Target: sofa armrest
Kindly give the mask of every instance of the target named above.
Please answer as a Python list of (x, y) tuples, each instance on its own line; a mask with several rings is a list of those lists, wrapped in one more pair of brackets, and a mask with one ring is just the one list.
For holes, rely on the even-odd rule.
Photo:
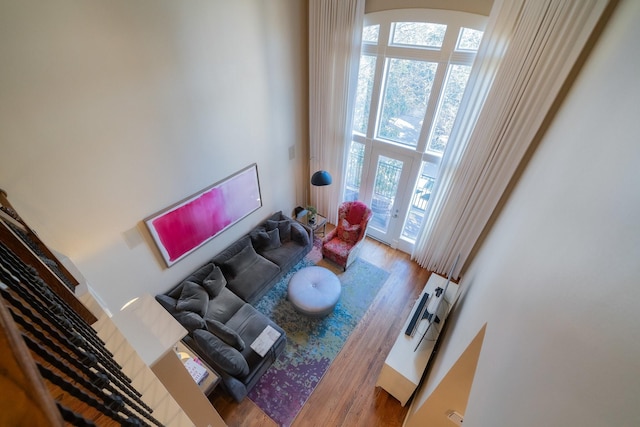
[(312, 230), (308, 227), (298, 222), (294, 222), (292, 219), (291, 224), (291, 240), (292, 240), (302, 246), (308, 246), (313, 243), (312, 236)]

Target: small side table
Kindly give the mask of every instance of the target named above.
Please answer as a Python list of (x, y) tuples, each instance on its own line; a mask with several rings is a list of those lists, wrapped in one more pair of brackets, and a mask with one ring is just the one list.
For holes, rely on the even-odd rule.
[(219, 375), (209, 366), (191, 349), (183, 342), (179, 340), (174, 349), (183, 364), (190, 358), (193, 359), (197, 359), (200, 364), (207, 369), (208, 373), (207, 377), (202, 380), (198, 386), (203, 393), (208, 396), (215, 388), (220, 381)]
[(324, 237), (326, 230), (327, 218), (319, 214), (316, 214), (316, 220), (314, 224), (310, 224), (308, 220), (308, 216), (304, 216), (304, 217), (300, 219), (296, 219), (296, 221), (307, 226), (313, 230), (315, 236), (316, 233), (320, 233), (318, 230), (322, 227), (322, 237)]

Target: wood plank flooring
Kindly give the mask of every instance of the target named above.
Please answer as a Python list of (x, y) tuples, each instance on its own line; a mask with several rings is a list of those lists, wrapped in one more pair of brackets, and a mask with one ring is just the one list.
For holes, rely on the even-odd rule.
[[(360, 254), (361, 258), (389, 272), (390, 276), (369, 309), (344, 346), (294, 421), (293, 427), (322, 426), (383, 426), (387, 427), (402, 426), (408, 407), (402, 407), (398, 401), (381, 389), (375, 386), (379, 372), (417, 297), (427, 281), (430, 273), (410, 260), (409, 256), (371, 239), (367, 238)], [(216, 389), (209, 398), (228, 426), (267, 426), (272, 427), (277, 425), (248, 398), (238, 404), (223, 392)]]

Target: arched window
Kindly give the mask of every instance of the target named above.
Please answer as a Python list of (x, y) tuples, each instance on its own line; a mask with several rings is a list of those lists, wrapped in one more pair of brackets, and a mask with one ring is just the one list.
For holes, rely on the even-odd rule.
[(369, 231), (370, 235), (410, 253), (421, 223), (439, 165), (450, 134), (483, 33), (486, 17), (461, 12), (411, 9), (376, 12), (365, 16), (362, 49), (358, 78), (357, 95), (354, 108), (352, 139), (345, 182), (345, 200), (361, 199), (373, 207), (374, 215)]

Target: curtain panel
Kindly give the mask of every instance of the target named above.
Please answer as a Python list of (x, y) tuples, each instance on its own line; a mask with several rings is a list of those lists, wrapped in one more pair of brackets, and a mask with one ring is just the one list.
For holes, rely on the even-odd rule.
[(355, 97), (364, 13), (365, 0), (314, 0), (309, 2), (309, 109), (310, 173), (320, 170), (327, 170), (333, 177), (332, 185), (324, 187), (311, 187), (310, 203), (315, 206), (322, 215), (326, 215), (331, 223), (336, 223), (338, 205), (341, 201), (345, 161), (351, 139), (353, 105)]
[(412, 256), (421, 266), (441, 274), (446, 274), (453, 264), (457, 254), (461, 255), (453, 275), (458, 278), (461, 271), (529, 147), (534, 140), (604, 11), (614, 1), (606, 0), (495, 0), (485, 37), (479, 50), (469, 83), (442, 162), (435, 190)]

